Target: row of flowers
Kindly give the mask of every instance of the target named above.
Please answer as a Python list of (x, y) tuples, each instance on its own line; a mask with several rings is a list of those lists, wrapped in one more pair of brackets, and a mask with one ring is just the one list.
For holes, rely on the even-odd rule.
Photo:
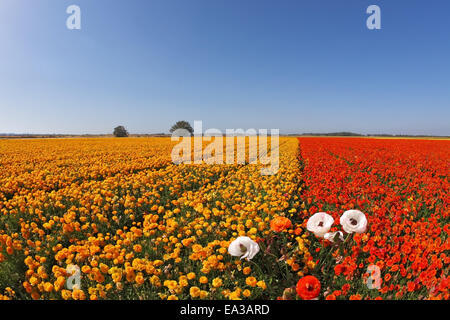
[[(313, 273), (323, 284), (322, 297), (326, 299), (450, 299), (448, 267), (450, 260), (448, 253), (450, 225), (448, 163), (450, 156), (450, 140), (388, 139), (364, 139), (326, 138), (318, 139), (299, 138), (301, 157), (304, 167), (305, 186), (300, 195), (306, 203), (305, 216), (324, 210), (332, 217), (320, 218), (324, 226), (332, 225), (332, 218), (339, 219), (344, 233), (355, 232), (352, 237), (345, 236), (341, 238), (337, 227), (314, 230), (319, 237), (309, 248), (319, 262)], [(320, 236), (336, 239), (336, 231), (340, 238), (339, 244), (331, 244)], [(359, 209), (365, 213), (366, 218), (359, 212), (352, 209)]]
[[(295, 214), (303, 210), (304, 204), (298, 195), (301, 173), (298, 158), (298, 144), (295, 138), (280, 138), (280, 170), (276, 176), (261, 176), (260, 166), (226, 165), (174, 165), (169, 162), (172, 143), (170, 139), (148, 138), (142, 139), (72, 139), (69, 144), (62, 140), (0, 141), (0, 147), (7, 155), (0, 160), (4, 169), (0, 175), (4, 182), (0, 193), (0, 297), (25, 299), (275, 299), (299, 273), (308, 274), (314, 266), (304, 232), (285, 231), (279, 239), (271, 230), (270, 225), (273, 217), (289, 213)], [(284, 259), (275, 264), (237, 259), (227, 254), (230, 240), (243, 235), (258, 241), (259, 246), (269, 255), (283, 251)], [(72, 288), (67, 285), (74, 279), (79, 279)], [(247, 256), (254, 255), (251, 248)]]

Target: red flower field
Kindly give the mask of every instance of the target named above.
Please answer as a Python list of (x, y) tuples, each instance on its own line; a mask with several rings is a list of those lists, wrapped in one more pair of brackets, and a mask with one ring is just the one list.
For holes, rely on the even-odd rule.
[[(350, 299), (449, 299), (449, 221), (449, 176), (450, 140), (336, 138), (299, 138), (301, 160), (304, 166), (304, 185), (302, 197), (306, 203), (305, 215), (309, 216), (320, 211), (330, 214), (336, 221), (330, 231), (336, 231), (336, 224), (344, 211), (355, 208), (364, 212), (368, 219), (367, 232), (353, 235), (353, 241), (335, 249), (327, 249), (331, 242), (320, 239), (315, 241), (318, 264), (314, 273), (321, 280), (325, 299), (345, 298)], [(329, 251), (327, 257), (322, 251)]]

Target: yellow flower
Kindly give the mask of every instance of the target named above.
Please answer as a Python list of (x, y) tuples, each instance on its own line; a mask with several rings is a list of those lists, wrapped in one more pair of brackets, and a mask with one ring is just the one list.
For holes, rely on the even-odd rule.
[(218, 288), (218, 287), (222, 286), (223, 283), (221, 279), (219, 278), (215, 278), (214, 280), (213, 278), (212, 285), (214, 288)]
[(91, 269), (91, 267), (86, 265), (85, 265), (83, 266), (82, 266), (81, 270), (82, 272), (87, 274), (90, 273)]
[(100, 270), (101, 272), (106, 274), (106, 272), (107, 274), (109, 269), (108, 266), (106, 264), (102, 263), (101, 263), (99, 267), (100, 267)]
[(182, 278), (180, 276), (179, 284), (181, 287), (185, 287), (188, 286), (188, 282), (186, 277)]
[(247, 277), (246, 280), (246, 284), (252, 287), (255, 287), (257, 283), (257, 281), (255, 277)]
[(47, 281), (44, 285), (44, 289), (46, 292), (50, 292), (53, 291), (53, 287), (54, 288), (52, 283), (48, 282)]
[(64, 300), (69, 300), (72, 296), (72, 295), (71, 291), (67, 290), (66, 291), (65, 289), (61, 291), (61, 295)]
[(261, 280), (257, 282), (257, 286), (263, 289), (264, 290), (267, 288), (266, 283), (262, 280)]
[(137, 275), (135, 279), (135, 280), (138, 285), (142, 285), (144, 283), (144, 279), (142, 275)]
[(165, 286), (171, 290), (175, 290), (178, 286), (177, 282), (173, 280), (167, 280), (165, 281), (164, 282), (164, 286)]
[(308, 261), (307, 264), (308, 268), (312, 269), (310, 270), (314, 269), (315, 265), (316, 265), (314, 261)]
[(85, 300), (86, 296), (85, 298), (85, 294), (82, 290), (76, 289), (75, 288), (72, 292), (72, 298), (75, 300)]
[(160, 299), (164, 300), (165, 299), (167, 298), (167, 295), (162, 293), (157, 294), (159, 295)]
[(163, 262), (162, 260), (155, 260), (154, 262), (153, 260), (153, 265), (156, 267), (160, 266), (164, 263)]
[(190, 294), (192, 298), (196, 298), (200, 296), (200, 294), (201, 290), (197, 287), (195, 286), (190, 288)]
[(34, 277), (31, 277), (29, 281), (32, 286), (35, 286), (39, 281), (36, 277), (32, 276)]
[(236, 290), (236, 291), (231, 292), (229, 295), (229, 299), (232, 300), (241, 300), (240, 297), (241, 292)]
[(195, 279), (196, 275), (195, 273), (191, 272), (187, 274), (187, 278), (190, 280), (191, 280)]

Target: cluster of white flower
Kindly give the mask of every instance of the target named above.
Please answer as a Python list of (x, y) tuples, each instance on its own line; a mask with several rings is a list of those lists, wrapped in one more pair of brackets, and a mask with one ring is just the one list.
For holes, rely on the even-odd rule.
[[(329, 231), (334, 222), (334, 220), (332, 216), (324, 212), (319, 212), (312, 215), (309, 219), (307, 223), (307, 230), (314, 233), (318, 237), (334, 242), (338, 238), (342, 241), (344, 240), (343, 236), (343, 232), (339, 231), (330, 233)], [(340, 219), (340, 223), (344, 231), (349, 234), (354, 233), (364, 233), (367, 229), (367, 219), (364, 213), (358, 210), (349, 210), (344, 212)]]
[(258, 244), (250, 238), (245, 236), (240, 236), (235, 240), (231, 242), (228, 248), (228, 252), (233, 256), (237, 256), (242, 258), (241, 259), (247, 258), (245, 259), (250, 260), (259, 252), (260, 248)]
[[(329, 232), (330, 229), (334, 222), (334, 220), (332, 216), (324, 212), (318, 212), (309, 218), (307, 225), (307, 230), (314, 233), (318, 237), (334, 242), (338, 239), (344, 242), (343, 232), (339, 231), (335, 232)], [(250, 238), (245, 236), (240, 236), (230, 243), (228, 249), (229, 255), (240, 257), (244, 259), (250, 260), (261, 250), (258, 244)], [(344, 212), (340, 219), (340, 223), (342, 226), (344, 231), (349, 234), (354, 233), (364, 233), (367, 228), (367, 219), (364, 213), (358, 210), (349, 210)]]

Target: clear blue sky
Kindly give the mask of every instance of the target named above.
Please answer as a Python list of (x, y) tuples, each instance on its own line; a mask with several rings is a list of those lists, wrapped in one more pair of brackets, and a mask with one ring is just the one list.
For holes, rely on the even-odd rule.
[[(114, 126), (122, 124), (132, 133), (166, 132), (176, 120), (203, 120), (204, 128), (278, 128), (284, 133), (346, 131), (365, 133), (393, 133), (450, 135), (450, 0), (340, 0), (276, 0), (116, 0), (0, 0), (0, 132), (29, 133), (111, 133)], [(366, 8), (371, 4), (380, 5), (382, 12), (382, 30), (367, 30), (366, 25)], [(66, 25), (66, 8), (72, 4), (80, 5), (82, 12), (82, 30), (67, 30)]]

